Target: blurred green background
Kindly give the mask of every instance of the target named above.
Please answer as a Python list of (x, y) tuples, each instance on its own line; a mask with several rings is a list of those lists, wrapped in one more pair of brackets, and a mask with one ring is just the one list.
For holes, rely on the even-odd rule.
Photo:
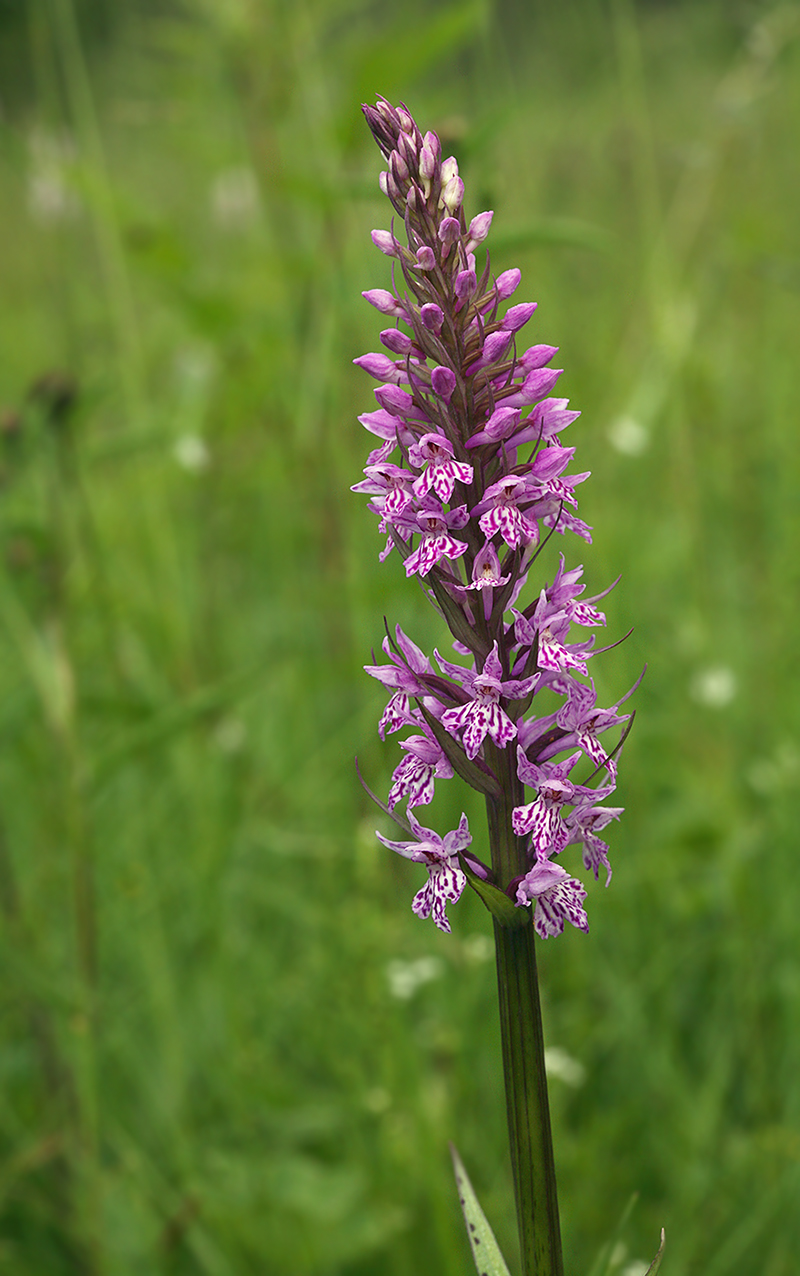
[[(383, 793), (400, 751), (375, 735), (384, 694), (361, 670), (389, 617), (425, 646), (446, 638), (395, 560), (380, 568), (375, 520), (351, 492), (371, 442), (355, 418), (373, 404), (369, 382), (350, 361), (376, 345), (379, 319), (359, 295), (390, 278), (368, 232), (389, 223), (360, 101), (400, 97), (460, 158), (468, 215), (494, 207), (493, 268), (522, 267), (520, 298), (539, 301), (530, 339), (560, 345), (561, 392), (584, 412), (568, 437), (594, 478), (580, 492), (596, 543), (564, 545), (595, 593), (623, 573), (607, 608), (611, 639), (636, 630), (592, 669), (608, 704), (648, 665), (617, 796), (628, 812), (612, 833), (613, 887), (589, 884), (590, 937), (573, 932), (540, 946), (568, 1273), (640, 1276), (666, 1226), (668, 1276), (796, 1276), (800, 1242), (800, 869), (797, 865), (800, 707), (795, 651), (800, 577), (800, 228), (800, 8), (718, 0), (634, 4), (632, 0), (409, 0), (401, 6), (357, 0), (5, 0), (0, 6), (0, 899), (3, 977), (0, 1028), (0, 1270), (19, 1276), (458, 1276), (471, 1270), (446, 1151), (456, 1141), (505, 1250), (516, 1259), (488, 916), (473, 896), (454, 907), (451, 939), (409, 912), (420, 871), (382, 849), (351, 759)], [(431, 818), (441, 830), (465, 808), (480, 831), (481, 806), (456, 783), (441, 786)]]

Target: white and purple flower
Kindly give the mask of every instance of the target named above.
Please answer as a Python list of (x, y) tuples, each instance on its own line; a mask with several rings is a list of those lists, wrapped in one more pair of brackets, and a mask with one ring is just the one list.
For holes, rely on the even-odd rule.
[(449, 933), (451, 929), (445, 910), (448, 902), (457, 902), (466, 884), (466, 877), (458, 862), (458, 852), (466, 849), (472, 841), (466, 815), (462, 814), (458, 828), (448, 833), (442, 838), (434, 831), (421, 826), (412, 811), (408, 810), (408, 820), (416, 839), (413, 843), (389, 840), (376, 830), (376, 835), (383, 844), (405, 858), (424, 864), (429, 874), (427, 883), (414, 897), (411, 908), (418, 917), (426, 918), (430, 915), (438, 928)]

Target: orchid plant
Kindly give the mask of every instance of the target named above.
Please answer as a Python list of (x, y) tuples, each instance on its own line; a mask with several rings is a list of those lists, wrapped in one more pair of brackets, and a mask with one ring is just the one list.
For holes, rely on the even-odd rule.
[[(551, 537), (571, 534), (591, 544), (591, 530), (577, 514), (576, 490), (590, 475), (571, 471), (575, 449), (561, 439), (579, 414), (552, 393), (563, 371), (550, 367), (558, 349), (543, 343), (519, 350), (520, 335), (537, 308), (532, 301), (507, 305), (522, 280), (518, 268), (493, 276), (488, 251), (480, 270), (477, 257), (490, 230), (493, 212), (481, 212), (466, 222), (463, 184), (455, 157), (443, 158), (436, 133), (422, 133), (407, 109), (380, 98), (363, 112), (387, 165), (379, 181), (400, 225), (372, 231), (372, 242), (393, 262), (392, 289), (374, 288), (363, 295), (392, 325), (379, 333), (383, 350), (354, 360), (376, 381), (377, 408), (358, 418), (377, 441), (354, 492), (365, 494), (387, 540), (379, 558), (400, 557), (407, 577), (415, 577), (449, 628), (458, 662), (433, 651), (433, 662), (398, 626), (382, 640), (387, 662), (365, 667), (391, 694), (378, 726), (381, 737), (407, 730), (386, 804), (371, 796), (406, 835), (395, 839), (376, 833), (386, 847), (426, 868), (426, 880), (411, 902), (415, 914), (450, 932), (448, 912), (469, 882), (493, 914), (508, 1122), (524, 1276), (562, 1276), (563, 1266), (536, 963), (536, 942), (560, 935), (567, 924), (587, 932), (586, 889), (571, 869), (576, 848), (585, 871), (610, 883), (609, 847), (600, 834), (623, 810), (605, 803), (616, 787), (618, 756), (633, 717), (621, 708), (635, 687), (610, 708), (599, 708), (588, 662), (600, 654), (593, 631), (607, 623), (598, 599), (583, 597), (582, 566), (568, 567), (562, 554), (551, 578), (529, 589), (529, 579)], [(444, 835), (424, 826), (415, 813), (432, 802), (436, 783), (458, 776), (486, 798), (489, 856), (476, 855), (466, 815)], [(471, 1239), (485, 1223), (476, 1205), (468, 1216)]]

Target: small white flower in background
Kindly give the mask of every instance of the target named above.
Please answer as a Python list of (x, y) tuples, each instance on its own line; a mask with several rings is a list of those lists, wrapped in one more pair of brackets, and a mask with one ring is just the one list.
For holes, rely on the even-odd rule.
[(690, 685), (690, 695), (697, 702), (708, 707), (718, 709), (726, 707), (735, 697), (737, 690), (737, 681), (734, 673), (730, 668), (723, 666), (713, 666), (697, 672)]
[(615, 1245), (609, 1258), (607, 1268), (608, 1272), (614, 1272), (621, 1276), (646, 1276), (650, 1264), (645, 1261), (634, 1259), (622, 1266), (628, 1255), (627, 1246), (619, 1240)]
[(379, 1115), (386, 1111), (391, 1105), (391, 1097), (387, 1090), (382, 1087), (374, 1087), (366, 1092), (364, 1099), (364, 1105), (367, 1110), (375, 1115)]
[(224, 170), (217, 174), (211, 185), (210, 198), (212, 216), (217, 225), (224, 230), (235, 230), (252, 225), (258, 217), (260, 206), (259, 188), (256, 176), (251, 168), (240, 166)]
[(465, 958), (472, 964), (478, 965), (490, 960), (494, 954), (494, 943), (489, 936), (479, 933), (475, 933), (466, 937), (462, 945)]
[(645, 426), (631, 416), (623, 416), (616, 421), (608, 428), (607, 437), (612, 447), (622, 454), (634, 457), (642, 455), (649, 445), (649, 434)]
[(31, 134), (28, 141), (30, 161), (27, 196), (29, 210), (34, 220), (44, 223), (55, 223), (73, 219), (80, 211), (80, 203), (69, 179), (69, 168), (75, 158), (75, 146), (68, 133), (53, 133), (37, 128)]
[(430, 956), (407, 962), (396, 960), (389, 962), (386, 971), (391, 995), (400, 1000), (409, 1000), (420, 987), (440, 977), (443, 970), (443, 963), (438, 957)]
[(207, 446), (201, 437), (193, 434), (185, 434), (176, 441), (173, 448), (173, 454), (175, 459), (182, 468), (191, 473), (199, 473), (207, 468), (210, 462), (210, 454)]
[(200, 397), (207, 391), (216, 371), (217, 361), (213, 346), (203, 343), (198, 343), (180, 348), (175, 354), (173, 367), (175, 379), (182, 395), (192, 399)]
[(561, 1080), (570, 1087), (577, 1088), (583, 1084), (586, 1078), (586, 1069), (581, 1063), (559, 1047), (552, 1047), (545, 1050), (545, 1068), (547, 1076)]
[(234, 754), (240, 752), (244, 745), (246, 738), (246, 729), (243, 722), (237, 718), (232, 716), (224, 718), (218, 723), (214, 732), (214, 741), (221, 752), (227, 754)]

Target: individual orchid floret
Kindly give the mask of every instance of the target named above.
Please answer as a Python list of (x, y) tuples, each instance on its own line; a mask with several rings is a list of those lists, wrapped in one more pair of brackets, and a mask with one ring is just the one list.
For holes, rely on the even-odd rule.
[(617, 770), (616, 759), (610, 755), (598, 739), (598, 735), (627, 721), (630, 715), (617, 715), (615, 706), (609, 709), (601, 709), (596, 706), (596, 694), (593, 681), (589, 686), (575, 682), (569, 693), (567, 702), (557, 714), (557, 723), (580, 747), (597, 768), (604, 767), (612, 784), (616, 783)]
[(591, 643), (566, 644), (570, 622), (566, 609), (556, 609), (549, 601), (543, 588), (530, 623), (521, 613), (515, 612), (516, 620), (515, 631), (518, 642), (522, 645), (537, 643), (537, 663), (539, 668), (559, 672), (573, 670), (587, 676), (586, 660), (591, 656)]
[(453, 769), (446, 755), (430, 731), (426, 726), (424, 735), (413, 735), (400, 742), (400, 747), (409, 753), (393, 772), (393, 781), (388, 798), (388, 807), (391, 812), (399, 801), (406, 799), (408, 808), (429, 804), (433, 799), (435, 778), (453, 778)]
[(418, 498), (423, 498), (432, 489), (443, 503), (449, 502), (456, 481), (466, 484), (471, 484), (473, 480), (473, 468), (470, 464), (454, 461), (454, 448), (445, 436), (437, 433), (430, 433), (422, 436), (418, 442), (409, 449), (409, 462), (420, 469), (427, 464), (428, 468), (414, 482), (414, 492)]
[(558, 348), (547, 344), (537, 344), (527, 349), (518, 359), (518, 366), (526, 375), (532, 371), (543, 368), (558, 352)]
[(515, 475), (508, 475), (487, 488), (483, 499), (472, 511), (473, 516), (480, 515), (479, 525), (485, 536), (490, 540), (498, 531), (510, 549), (516, 549), (520, 543), (538, 544), (539, 532), (537, 523), (527, 518), (519, 508), (519, 501), (531, 501), (530, 486), (526, 478)]
[[(564, 555), (559, 555), (559, 567), (552, 584), (544, 588), (549, 603), (556, 609), (564, 609), (572, 622), (588, 627), (607, 624), (605, 615), (593, 606), (594, 599), (588, 599), (577, 603), (577, 596), (584, 591), (585, 585), (580, 582), (583, 571), (582, 565), (565, 571)], [(595, 598), (600, 598), (610, 591), (613, 586)]]
[(521, 906), (529, 906), (535, 902), (533, 921), (535, 931), (542, 939), (563, 934), (565, 920), (583, 932), (588, 932), (588, 920), (582, 902), (586, 897), (586, 892), (580, 882), (570, 877), (562, 867), (549, 862), (537, 862), (521, 880), (517, 887), (517, 903)]
[(600, 865), (607, 871), (606, 886), (610, 883), (612, 872), (608, 859), (608, 846), (596, 834), (613, 819), (619, 819), (624, 809), (589, 805), (583, 805), (575, 808), (568, 816), (566, 822), (569, 833), (569, 844), (583, 844), (583, 865), (593, 873), (597, 881)]
[(558, 434), (581, 415), (576, 411), (565, 411), (568, 399), (545, 398), (535, 405), (529, 415), (519, 423), (518, 428), (504, 436), (508, 438), (508, 449), (517, 448), (529, 443), (553, 443), (559, 445)]
[(517, 727), (499, 703), (501, 697), (516, 701), (527, 695), (536, 681), (536, 677), (521, 680), (503, 679), (496, 641), (485, 660), (481, 673), (477, 673), (446, 661), (436, 652), (436, 659), (444, 670), (459, 681), (473, 698), (465, 704), (445, 712), (441, 720), (443, 726), (454, 735), (463, 730), (462, 743), (468, 758), (474, 759), (488, 734), (499, 748), (503, 748), (517, 736)]
[(447, 512), (429, 496), (424, 507), (417, 512), (415, 518), (415, 530), (420, 533), (420, 544), (405, 560), (406, 576), (417, 574), (424, 577), (443, 557), (454, 561), (466, 552), (468, 545), (450, 535), (450, 528), (461, 529), (470, 519), (465, 505)]
[(502, 575), (498, 555), (491, 541), (487, 542), (474, 558), (471, 588), (479, 590), (492, 590), (508, 583), (511, 578), (510, 575)]
[[(467, 598), (472, 591), (477, 591), (483, 598), (484, 619), (488, 622), (492, 611), (494, 590), (508, 584), (511, 579), (511, 574), (502, 574), (498, 555), (491, 541), (488, 541), (476, 555), (473, 561), (472, 579), (469, 585), (450, 585), (451, 592), (462, 598)], [(513, 605), (517, 594), (524, 586), (526, 576), (522, 574), (515, 584), (509, 605)]]
[(368, 465), (365, 469), (366, 478), (361, 482), (351, 487), (352, 491), (372, 495), (378, 498), (373, 504), (381, 510), (382, 515), (390, 519), (395, 515), (400, 514), (414, 498), (413, 486), (414, 474), (388, 462)]
[(397, 652), (392, 647), (387, 636), (383, 641), (383, 648), (392, 663), (388, 665), (366, 665), (365, 671), (395, 693), (390, 699), (379, 724), (379, 734), (384, 740), (386, 732), (393, 733), (413, 721), (409, 697), (424, 699), (429, 694), (421, 676), (435, 674), (428, 658), (397, 625), (396, 638)]
[(448, 902), (457, 902), (466, 884), (466, 877), (459, 865), (458, 854), (466, 849), (472, 840), (466, 815), (462, 814), (458, 828), (441, 838), (437, 833), (420, 825), (410, 809), (406, 814), (416, 839), (413, 843), (389, 840), (376, 830), (376, 835), (384, 845), (406, 858), (426, 865), (429, 875), (427, 884), (413, 897), (412, 909), (416, 915), (423, 919), (431, 916), (439, 929), (449, 933), (451, 929), (445, 910)]
[(512, 821), (514, 832), (519, 836), (530, 834), (532, 848), (537, 859), (543, 860), (560, 853), (569, 842), (569, 832), (562, 812), (564, 807), (582, 799), (595, 800), (598, 796), (605, 797), (613, 790), (613, 785), (600, 790), (593, 790), (571, 782), (568, 775), (582, 755), (579, 751), (560, 763), (546, 762), (539, 765), (531, 763), (522, 749), (518, 747), (518, 774), (523, 783), (537, 790), (537, 797), (533, 802), (514, 808)]
[(445, 251), (449, 249), (460, 240), (461, 231), (460, 224), (457, 218), (451, 216), (445, 218), (440, 224), (438, 230), (438, 238), (444, 247)]

